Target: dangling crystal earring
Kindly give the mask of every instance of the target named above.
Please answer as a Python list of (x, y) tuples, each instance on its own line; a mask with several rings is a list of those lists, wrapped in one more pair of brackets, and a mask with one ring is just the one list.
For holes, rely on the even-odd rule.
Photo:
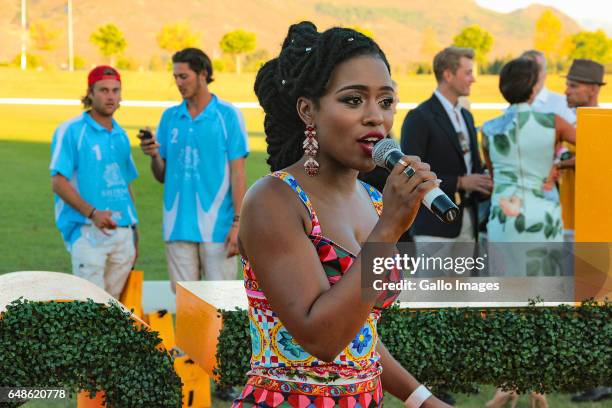
[(316, 176), (319, 171), (319, 163), (315, 159), (318, 152), (318, 142), (316, 138), (316, 131), (313, 125), (307, 125), (304, 133), (306, 137), (303, 143), (304, 152), (309, 157), (304, 164), (305, 172), (310, 176)]

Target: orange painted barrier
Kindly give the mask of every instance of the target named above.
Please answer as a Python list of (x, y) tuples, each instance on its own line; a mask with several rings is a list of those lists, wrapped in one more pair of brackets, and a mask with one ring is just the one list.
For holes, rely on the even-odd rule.
[(77, 394), (77, 408), (104, 408), (107, 406), (103, 402), (103, 398), (105, 393), (102, 391), (97, 392), (95, 397), (90, 397), (90, 393), (84, 391)]
[(203, 378), (190, 380), (191, 376), (205, 374), (207, 379), (215, 377), (213, 371), (216, 365), (216, 351), (220, 332), (223, 324), (219, 309), (233, 310), (236, 306), (246, 308), (248, 304), (242, 281), (199, 281), (195, 282), (178, 282), (176, 288), (176, 344), (180, 350), (184, 351), (202, 370), (199, 374), (194, 365), (185, 364), (181, 361), (177, 360), (175, 368), (185, 383), (183, 388), (184, 406), (192, 398), (202, 395), (203, 399), (194, 402), (210, 404), (210, 381), (202, 382)]
[(218, 336), (222, 327), (222, 319), (218, 309), (233, 308), (229, 306), (224, 307), (224, 301), (227, 305), (234, 304), (238, 295), (243, 297), (246, 304), (246, 295), (240, 281), (202, 281), (200, 282), (177, 282), (176, 301), (176, 340), (177, 346), (193, 359), (209, 376), (214, 377), (213, 370), (216, 364), (216, 349), (218, 341)]
[(210, 378), (203, 369), (187, 356), (184, 356), (175, 358), (174, 369), (180, 377), (183, 383), (182, 391), (183, 399), (183, 408), (207, 408), (212, 407)]
[(144, 274), (144, 272), (139, 270), (132, 270), (121, 294), (119, 300), (127, 309), (132, 310), (133, 308), (133, 314), (142, 319), (144, 318), (142, 297)]
[[(174, 362), (174, 367), (183, 384), (182, 388), (183, 404), (183, 408), (207, 408), (212, 407), (210, 378), (203, 369), (199, 366), (188, 356), (176, 356)], [(164, 310), (159, 311), (147, 314), (148, 321), (152, 331), (158, 332), (166, 349), (171, 350), (176, 347), (174, 328), (172, 315)]]
[[(610, 156), (610, 149), (612, 137), (612, 109), (592, 108), (578, 108), (577, 113), (577, 128), (575, 190), (575, 214), (576, 266), (576, 301), (593, 296), (597, 299), (612, 295), (612, 166)], [(587, 245), (580, 245), (580, 243), (594, 243)]]
[(159, 336), (162, 340), (162, 343), (166, 350), (170, 350), (175, 347), (174, 323), (171, 314), (164, 310), (159, 311), (147, 314), (148, 323), (152, 330), (158, 332)]

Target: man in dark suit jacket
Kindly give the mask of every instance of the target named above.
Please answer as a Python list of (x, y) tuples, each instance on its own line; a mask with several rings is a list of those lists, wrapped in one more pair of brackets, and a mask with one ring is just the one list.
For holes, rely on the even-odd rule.
[(442, 181), (440, 187), (462, 210), (456, 222), (449, 224), (442, 223), (427, 209), (421, 208), (412, 227), (416, 242), (429, 242), (433, 241), (452, 242), (474, 242), (477, 237), (477, 199), (480, 194), (489, 196), (492, 186), (492, 182), (489, 176), (482, 174), (483, 168), (480, 158), (473, 117), (469, 111), (458, 104), (458, 99), (469, 95), (471, 84), (475, 81), (472, 70), (474, 53), (470, 48), (448, 47), (437, 54), (434, 59), (434, 70), (438, 86), (432, 97), (408, 113), (403, 124), (401, 134), (401, 149), (406, 154), (419, 156), (422, 161), (430, 164), (432, 170)]
[[(423, 162), (429, 163), (432, 169), (442, 181), (440, 187), (462, 210), (458, 218), (454, 223), (446, 224), (436, 218), (434, 214), (422, 206), (413, 224), (412, 229), (418, 252), (421, 253), (420, 243), (434, 242), (448, 242), (444, 246), (433, 248), (429, 246), (422, 247), (424, 253), (442, 258), (474, 255), (474, 248), (458, 243), (475, 242), (477, 235), (477, 206), (475, 202), (477, 193), (489, 195), (492, 188), (492, 182), (490, 177), (483, 175), (473, 118), (470, 112), (459, 105), (458, 101), (460, 97), (469, 95), (471, 84), (475, 81), (472, 70), (474, 54), (472, 49), (448, 47), (437, 54), (434, 59), (434, 71), (438, 86), (432, 97), (408, 113), (403, 124), (401, 134), (401, 148), (405, 154), (419, 156)], [(454, 399), (443, 387), (436, 395), (450, 405), (454, 405)], [(428, 271), (420, 273), (420, 277), (428, 276), (430, 272), (439, 277), (440, 272)], [(422, 301), (432, 301), (426, 293)]]

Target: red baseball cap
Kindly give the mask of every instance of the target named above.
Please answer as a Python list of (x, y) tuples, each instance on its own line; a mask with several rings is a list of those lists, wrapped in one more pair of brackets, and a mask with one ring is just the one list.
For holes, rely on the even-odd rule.
[(110, 66), (105, 65), (101, 65), (96, 67), (92, 69), (88, 75), (88, 85), (90, 87), (100, 80), (110, 79), (114, 79), (121, 82), (120, 74), (117, 70)]

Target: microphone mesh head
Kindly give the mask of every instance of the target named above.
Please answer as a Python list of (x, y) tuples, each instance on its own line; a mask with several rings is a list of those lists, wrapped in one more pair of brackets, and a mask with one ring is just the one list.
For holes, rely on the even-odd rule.
[(393, 150), (400, 150), (398, 145), (394, 139), (386, 138), (381, 140), (375, 144), (372, 152), (372, 156), (374, 161), (377, 166), (385, 168), (385, 159), (388, 153)]

